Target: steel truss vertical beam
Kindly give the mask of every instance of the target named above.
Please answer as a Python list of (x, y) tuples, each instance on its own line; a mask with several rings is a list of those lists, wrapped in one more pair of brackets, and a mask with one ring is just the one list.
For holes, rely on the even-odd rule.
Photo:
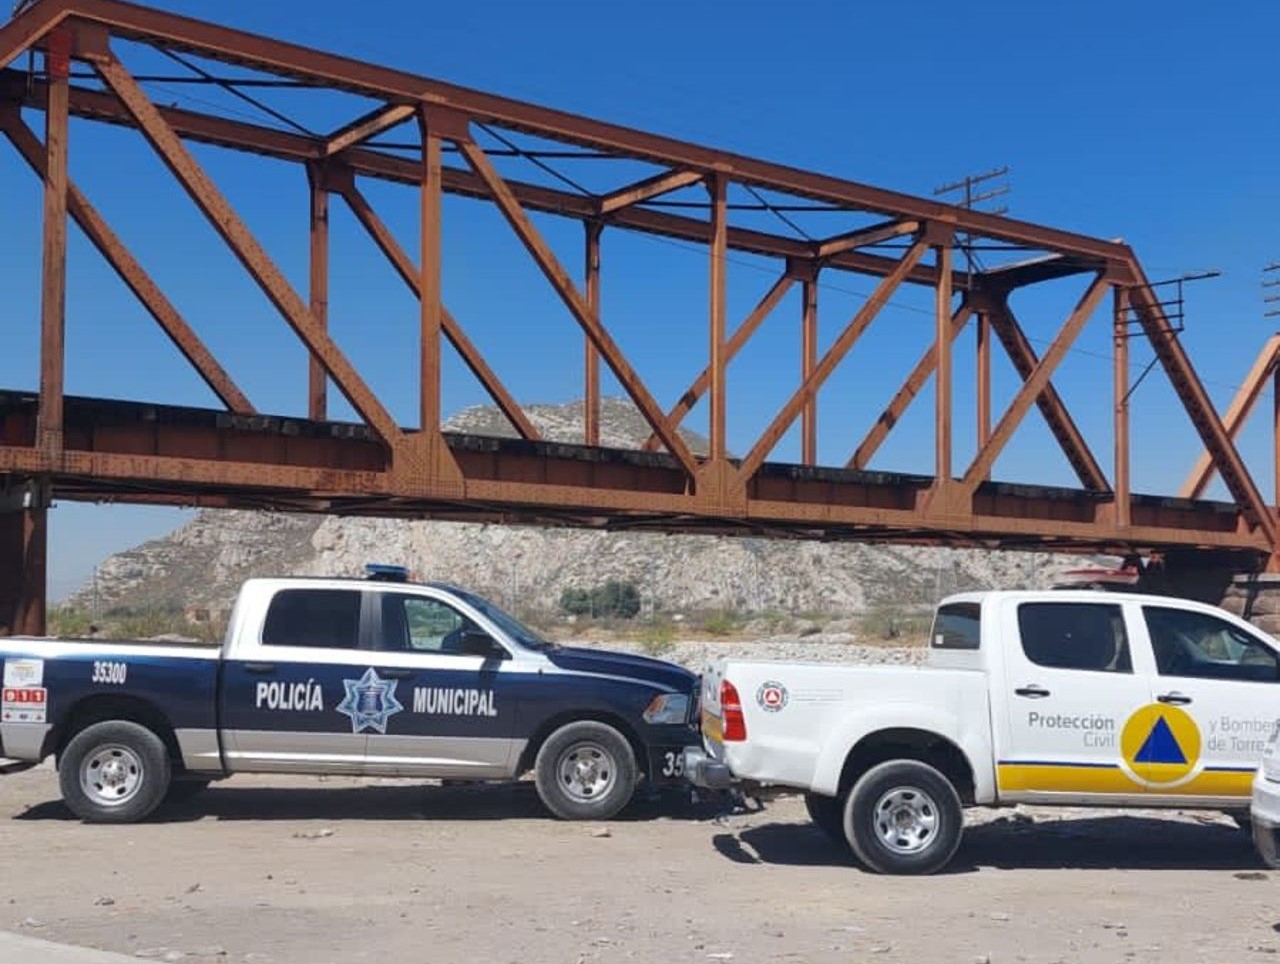
[[(726, 344), (726, 365), (732, 360), (786, 295), (795, 281), (795, 276), (788, 272), (779, 277), (734, 332)], [(706, 366), (666, 416), (672, 427), (678, 426), (706, 392), (710, 382), (710, 366)], [(656, 435), (651, 435), (642, 448), (655, 451), (661, 444)]]
[(616, 343), (593, 313), (559, 261), (535, 228), (510, 188), (498, 173), (483, 150), (470, 141), (458, 139), (457, 144), (467, 162), (485, 184), (507, 220), (568, 308), (591, 339), (603, 358), (669, 452), (677, 459), (690, 477), (697, 475), (698, 462), (683, 439), (667, 419)]
[(939, 275), (936, 291), (935, 318), (935, 344), (937, 348), (937, 362), (935, 408), (935, 485), (945, 485), (952, 480), (952, 413), (953, 409), (952, 372), (952, 342), (949, 336), (952, 296), (951, 273), (952, 252), (949, 238), (947, 243), (935, 247), (936, 259)]
[(807, 401), (815, 394), (897, 289), (903, 280), (920, 261), (929, 247), (929, 241), (921, 239), (916, 241), (890, 273), (880, 281), (873, 293), (820, 360), (811, 374), (783, 407), (742, 462), (740, 472), (742, 479), (747, 480), (753, 477), (769, 454), (797, 418)]
[[(818, 270), (815, 266), (812, 275), (804, 280), (802, 287), (803, 312), (802, 317), (802, 344), (801, 373), (802, 383), (810, 378), (817, 364), (818, 348)], [(815, 396), (808, 400), (802, 411), (802, 461), (804, 465), (817, 465), (817, 405)]]
[(65, 368), (65, 322), (68, 167), (69, 77), (72, 40), (70, 28), (63, 26), (53, 30), (48, 39), (46, 62), (49, 81), (46, 118), (41, 315), (40, 388), (37, 445), (51, 452), (61, 451), (63, 444), (63, 407)]
[[(524, 412), (449, 311), (442, 305), (442, 324), (444, 333), (470, 370), (511, 423), (521, 437), (535, 441), (541, 437)], [(416, 297), (420, 294), (421, 274), (418, 268), (349, 177), (333, 188), (344, 200), (358, 221)]]
[(977, 317), (976, 336), (976, 391), (977, 445), (979, 449), (986, 445), (991, 433), (991, 329), (990, 318), (986, 312), (979, 312)]
[(133, 78), (108, 49), (85, 53), (109, 88), (116, 94), (148, 141), (274, 305), (278, 309), (310, 352), (318, 357), (326, 371), (355, 410), (374, 429), (388, 447), (395, 448), (403, 433), (331, 338), (317, 324), (310, 311), (262, 247)]
[(1116, 285), (1114, 292), (1113, 349), (1114, 469), (1115, 522), (1118, 527), (1128, 527), (1131, 523), (1130, 448), (1128, 290)]
[(990, 470), (998, 456), (1034, 402), (1044, 391), (1053, 373), (1106, 293), (1108, 283), (1100, 273), (1090, 285), (1055, 338), (1049, 349), (1030, 374), (993, 431), (988, 443), (979, 450), (963, 479), (962, 487), (971, 494)]
[[(584, 334), (584, 426), (585, 444), (598, 447), (600, 440), (600, 375), (599, 354), (590, 337)], [(585, 222), (586, 240), (585, 263), (585, 291), (587, 306), (596, 318), (600, 317), (600, 245), (603, 223), (593, 219)]]
[[(1036, 404), (1084, 488), (1096, 492), (1109, 492), (1110, 486), (1105, 475), (1052, 382), (1047, 381), (1043, 391), (1036, 399)], [(984, 299), (984, 306), (996, 334), (1018, 373), (1025, 382), (1037, 368), (1040, 359), (1008, 304), (1006, 295)]]
[[(208, 386), (229, 410), (241, 414), (252, 414), (255, 410), (243, 393), (147, 273), (124, 245), (74, 182), (68, 180), (68, 212), (88, 238), (161, 327), (174, 345), (195, 369)], [(0, 129), (37, 175), (44, 179), (45, 150), (33, 131), (22, 121), (15, 104), (13, 110), (0, 106)]]
[(1135, 257), (1130, 259), (1128, 266), (1133, 283), (1129, 293), (1129, 299), (1154, 351), (1232, 496), (1248, 521), (1259, 528), (1270, 543), (1275, 545), (1276, 529), (1272, 514), (1218, 416), (1205, 389)]
[(710, 458), (713, 463), (724, 462), (727, 457), (727, 392), (726, 377), (728, 360), (725, 339), (726, 317), (727, 199), (728, 180), (724, 174), (716, 173), (709, 178), (708, 185), (712, 208), (711, 214), (712, 228), (709, 274), (709, 364), (711, 373), (710, 392)]
[[(864, 438), (846, 464), (846, 468), (864, 469), (889, 433), (936, 369), (938, 356), (936, 342), (926, 350), (894, 397)], [(951, 318), (947, 337), (953, 342), (963, 330), (973, 311), (967, 295)]]
[[(1252, 412), (1261, 394), (1280, 361), (1280, 333), (1268, 339), (1222, 419), (1225, 430), (1232, 439), (1236, 437)], [(1201, 454), (1179, 493), (1181, 498), (1198, 499), (1202, 497), (1214, 473), (1214, 465), (1206, 449)]]
[[(322, 329), (328, 328), (329, 272), (329, 193), (324, 182), (324, 174), (313, 161), (307, 165), (310, 201), (310, 219), (309, 282), (310, 310), (317, 326)], [(309, 375), (308, 410), (310, 419), (320, 421), (327, 419), (327, 376), (318, 359), (309, 353)]]
[(420, 344), (420, 427), (431, 439), (437, 436), (441, 420), (441, 357), (442, 299), (441, 276), (442, 234), (442, 143), (440, 135), (431, 122), (427, 107), (423, 104), (418, 114), (422, 143), (421, 223), (420, 302), (421, 321)]

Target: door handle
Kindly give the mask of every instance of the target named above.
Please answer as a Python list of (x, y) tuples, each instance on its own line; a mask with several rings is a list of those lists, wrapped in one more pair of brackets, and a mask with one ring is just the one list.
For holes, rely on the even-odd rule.
[(252, 674), (259, 675), (272, 674), (276, 672), (276, 666), (274, 663), (252, 662), (248, 662), (244, 664), (245, 672)]
[(1193, 702), (1192, 698), (1176, 691), (1157, 696), (1157, 700), (1162, 703), (1176, 705), (1187, 705)]
[(1015, 694), (1022, 697), (1037, 699), (1047, 697), (1051, 695), (1050, 691), (1036, 684), (1032, 684), (1015, 689)]
[(415, 671), (408, 669), (399, 669), (389, 668), (378, 671), (382, 677), (400, 680), (407, 679), (415, 675)]

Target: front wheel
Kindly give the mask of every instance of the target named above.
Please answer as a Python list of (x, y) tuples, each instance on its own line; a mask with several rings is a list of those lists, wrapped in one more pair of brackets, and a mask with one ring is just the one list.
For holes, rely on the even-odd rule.
[(166, 745), (152, 730), (136, 723), (116, 720), (90, 725), (73, 737), (59, 758), (59, 781), (64, 801), (76, 816), (91, 823), (128, 823), (143, 820), (163, 801), (170, 785), (171, 767)]
[(602, 820), (612, 818), (631, 800), (638, 778), (638, 766), (630, 744), (622, 734), (607, 724), (591, 721), (579, 721), (562, 726), (550, 735), (540, 749), (535, 762), (535, 780), (538, 793), (545, 806), (557, 817), (568, 820)]
[(932, 766), (913, 760), (892, 760), (871, 768), (856, 782), (847, 799), (843, 814), (845, 836), (858, 858), (873, 871), (886, 874), (931, 874), (945, 867), (958, 848), (963, 830), (963, 811), (959, 797), (950, 781)]

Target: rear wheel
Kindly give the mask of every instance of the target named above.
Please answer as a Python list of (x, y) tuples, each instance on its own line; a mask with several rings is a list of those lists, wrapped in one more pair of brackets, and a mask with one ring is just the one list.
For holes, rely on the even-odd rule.
[(871, 869), (883, 874), (931, 874), (948, 864), (959, 845), (963, 829), (963, 809), (956, 790), (943, 774), (929, 765), (913, 760), (893, 760), (872, 767), (856, 782), (847, 799), (843, 812), (845, 836), (858, 858)]
[(568, 820), (604, 820), (615, 816), (632, 798), (638, 779), (638, 768), (632, 748), (624, 736), (611, 726), (596, 721), (579, 721), (564, 725), (551, 734), (540, 749), (535, 762), (535, 778), (537, 790), (545, 806), (557, 817)]
[(88, 726), (71, 739), (59, 758), (59, 781), (64, 800), (74, 814), (87, 822), (108, 823), (126, 823), (139, 821), (150, 815), (164, 799), (170, 785), (171, 767), (166, 746), (158, 735), (142, 725), (126, 721), (105, 721)]
[(814, 793), (805, 793), (804, 800), (806, 810), (814, 825), (830, 838), (842, 844), (847, 844), (844, 831), (843, 805), (841, 799)]

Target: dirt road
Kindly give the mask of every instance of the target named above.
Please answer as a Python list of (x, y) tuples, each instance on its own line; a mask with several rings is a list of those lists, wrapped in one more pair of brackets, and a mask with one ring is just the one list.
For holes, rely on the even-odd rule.
[(866, 875), (807, 822), (797, 798), (780, 799), (760, 813), (726, 815), (716, 807), (647, 803), (605, 828), (546, 819), (529, 785), (448, 788), (356, 779), (236, 778), (142, 826), (82, 826), (61, 806), (53, 772), (44, 767), (0, 780), (0, 928), (40, 938), (189, 964), (236, 961), (263, 964), (506, 962), (532, 964), (615, 962), (994, 962), (1241, 962), (1280, 960), (1280, 874), (1262, 874), (1245, 836), (1214, 815), (1069, 815), (1047, 810), (975, 816), (952, 872), (923, 880)]

